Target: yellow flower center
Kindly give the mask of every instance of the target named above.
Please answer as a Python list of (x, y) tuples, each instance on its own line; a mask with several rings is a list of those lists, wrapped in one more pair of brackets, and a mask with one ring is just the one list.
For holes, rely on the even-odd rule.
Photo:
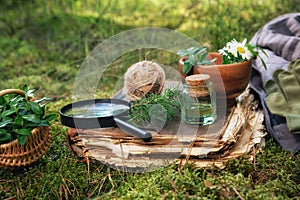
[(237, 51), (242, 54), (245, 53), (245, 49), (242, 47), (237, 47)]

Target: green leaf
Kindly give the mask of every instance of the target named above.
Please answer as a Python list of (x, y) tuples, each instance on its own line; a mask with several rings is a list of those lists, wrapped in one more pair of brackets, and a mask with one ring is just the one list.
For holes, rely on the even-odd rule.
[(0, 143), (2, 143), (8, 141), (12, 138), (11, 134), (7, 132), (4, 131), (6, 130), (0, 129)]
[(0, 128), (6, 127), (8, 125), (13, 124), (13, 120), (11, 119), (6, 119), (0, 122)]
[(191, 64), (192, 66), (190, 67), (186, 68), (188, 69), (198, 65), (203, 64), (207, 65), (208, 64), (213, 64), (213, 61), (207, 59), (208, 53), (207, 48), (205, 47), (201, 46), (199, 47), (191, 47), (185, 50), (179, 50), (178, 53), (181, 57), (187, 57), (187, 60), (184, 62), (190, 62)]
[(15, 106), (19, 104), (21, 102), (25, 100), (26, 99), (22, 96), (18, 96), (14, 97), (15, 98), (10, 99), (9, 103), (11, 106)]
[(30, 90), (26, 91), (26, 96), (33, 97), (34, 96), (33, 92), (36, 90), (33, 89), (28, 89)]
[(34, 128), (42, 125), (41, 124), (43, 122), (38, 123), (40, 124), (35, 123), (26, 123), (26, 127)]
[(15, 119), (14, 121), (14, 125), (24, 126), (23, 125), (23, 116), (22, 115), (18, 115)]
[(263, 65), (265, 70), (267, 70), (267, 66), (265, 62), (262, 57), (258, 55), (258, 56), (260, 59)]
[[(189, 60), (188, 61), (193, 65), (195, 65), (197, 61), (196, 59), (196, 55), (189, 55), (189, 59), (188, 57)], [(187, 62), (187, 61), (186, 60), (186, 62)]]
[(10, 141), (11, 137), (11, 134), (7, 133), (3, 135), (0, 135), (0, 144), (6, 142), (6, 141)]
[(186, 51), (190, 53), (196, 52), (195, 51), (196, 48), (195, 47), (191, 47), (186, 50)]
[(16, 129), (14, 130), (17, 134), (22, 135), (28, 136), (31, 135), (31, 130), (33, 129), (29, 128), (26, 128), (22, 129)]
[(52, 114), (50, 114), (44, 117), (43, 120), (50, 122), (51, 121), (55, 119), (56, 119), (57, 115), (54, 113)]
[(39, 115), (43, 115), (43, 110), (42, 109), (37, 103), (33, 102), (28, 102), (28, 104), (30, 107), (31, 111), (35, 114), (41, 116)]
[(2, 95), (0, 98), (0, 105), (5, 105), (6, 103), (6, 101), (4, 97)]
[(190, 53), (186, 50), (179, 50), (177, 53), (179, 56), (184, 57), (188, 55)]
[(222, 58), (222, 64), (229, 64), (229, 61), (227, 56), (225, 55), (223, 55)]
[(5, 133), (8, 132), (4, 129), (0, 129), (0, 135)]
[(15, 110), (7, 110), (3, 112), (2, 111), (1, 117), (6, 117), (10, 115), (15, 113)]
[(26, 121), (32, 122), (38, 124), (39, 124), (41, 120), (39, 118), (37, 115), (31, 114), (32, 115), (27, 115), (23, 116), (23, 119), (28, 120)]
[(191, 63), (189, 62), (184, 62), (184, 64), (182, 66), (182, 72), (183, 74), (187, 74), (192, 68), (193, 67)]
[(40, 124), (37, 126), (50, 126), (50, 123), (48, 121), (42, 120)]
[(24, 90), (25, 92), (29, 90), (29, 86), (26, 84), (24, 84), (22, 88), (23, 92)]
[(18, 111), (18, 115), (22, 115), (26, 114), (29, 110), (29, 108), (21, 105), (22, 106), (18, 106), (17, 110), (18, 109), (17, 113)]
[(38, 104), (44, 101), (50, 101), (53, 99), (51, 98), (43, 97), (43, 98), (33, 101)]
[(25, 96), (27, 100), (28, 98), (29, 97), (34, 97), (35, 96), (33, 92), (36, 91), (34, 89), (30, 89), (30, 87), (25, 84), (23, 87), (24, 92), (25, 90)]
[(18, 138), (18, 142), (20, 145), (24, 145), (26, 142), (27, 136), (23, 135), (19, 135)]

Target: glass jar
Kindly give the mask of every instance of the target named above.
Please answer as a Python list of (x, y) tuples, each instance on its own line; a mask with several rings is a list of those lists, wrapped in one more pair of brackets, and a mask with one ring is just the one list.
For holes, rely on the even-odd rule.
[(184, 88), (182, 97), (181, 102), (182, 120), (188, 124), (207, 125), (212, 124), (216, 119), (216, 96), (215, 92), (212, 88), (212, 83), (208, 80), (204, 80), (201, 84), (193, 85), (184, 82)]

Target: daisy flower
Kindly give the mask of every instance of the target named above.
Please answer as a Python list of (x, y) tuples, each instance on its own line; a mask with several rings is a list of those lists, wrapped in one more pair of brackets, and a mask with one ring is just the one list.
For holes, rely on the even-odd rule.
[(250, 51), (246, 45), (247, 43), (247, 39), (245, 38), (242, 43), (239, 42), (235, 40), (234, 38), (230, 44), (230, 48), (231, 50), (230, 52), (236, 57), (238, 57), (238, 54), (242, 56), (243, 59), (248, 60), (252, 58), (253, 56), (253, 55)]
[(218, 50), (219, 53), (222, 54), (223, 62), (223, 64), (227, 64), (234, 63), (243, 62), (249, 60), (258, 56), (260, 57), (257, 50), (257, 47), (247, 43), (247, 39), (246, 38), (241, 42), (239, 42), (235, 39), (234, 39), (226, 44), (223, 48)]

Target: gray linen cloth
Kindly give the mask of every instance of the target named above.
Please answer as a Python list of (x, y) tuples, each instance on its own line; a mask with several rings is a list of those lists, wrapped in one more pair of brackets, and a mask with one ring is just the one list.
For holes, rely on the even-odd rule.
[(250, 87), (260, 100), (261, 105), (264, 113), (266, 129), (277, 142), (286, 150), (295, 153), (300, 150), (300, 134), (293, 134), (289, 132), (285, 118), (271, 113), (268, 108), (265, 101), (267, 95), (264, 87), (266, 82), (272, 78), (273, 72), (279, 69), (287, 70), (289, 64), (291, 60), (300, 58), (300, 13), (290, 13), (278, 17), (270, 21), (261, 28), (254, 36), (249, 43), (262, 47), (268, 55), (268, 57), (261, 53), (261, 55), (266, 63), (267, 67), (267, 70), (265, 70), (260, 60), (261, 59), (254, 59), (252, 66), (253, 68), (250, 83)]

